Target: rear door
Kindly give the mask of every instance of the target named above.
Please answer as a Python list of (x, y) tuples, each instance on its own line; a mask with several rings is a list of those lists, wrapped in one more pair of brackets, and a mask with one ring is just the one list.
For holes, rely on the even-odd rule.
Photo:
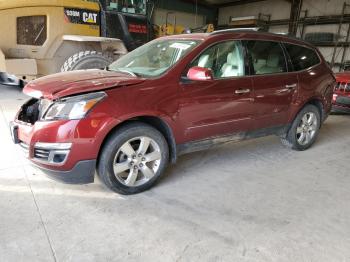
[(245, 42), (251, 66), (251, 71), (254, 93), (254, 104), (256, 110), (254, 114), (255, 122), (255, 126), (257, 129), (270, 127), (275, 127), (283, 125), (288, 122), (288, 114), (293, 97), (296, 94), (298, 86), (298, 77), (296, 73), (288, 73), (287, 60), (283, 47), (279, 42), (254, 40), (250, 40)]
[(290, 58), (292, 65), (293, 69), (298, 76), (299, 80), (299, 94), (301, 99), (314, 96), (316, 92), (317, 93), (323, 95), (325, 89), (329, 84), (329, 72), (326, 67), (322, 66), (316, 66), (321, 64), (320, 58), (314, 50), (308, 47), (299, 45), (285, 43), (284, 45), (287, 52)]
[[(245, 75), (245, 63), (242, 42), (230, 40), (216, 44), (208, 48), (197, 57), (188, 67), (189, 68), (196, 66), (212, 69), (214, 80), (198, 81), (184, 81), (181, 83), (179, 115), (183, 128), (185, 141), (201, 140), (206, 138), (219, 136), (249, 130), (253, 128), (253, 101), (252, 82), (250, 77)], [(184, 75), (188, 74), (185, 71)]]

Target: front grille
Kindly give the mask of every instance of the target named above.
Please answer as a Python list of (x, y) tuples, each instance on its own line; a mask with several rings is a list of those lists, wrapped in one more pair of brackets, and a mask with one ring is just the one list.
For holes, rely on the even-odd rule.
[(46, 149), (42, 149), (36, 148), (34, 150), (34, 158), (44, 161), (48, 161), (49, 160), (50, 150)]
[(350, 83), (342, 82), (337, 82), (335, 87), (335, 91), (339, 92), (350, 93)]

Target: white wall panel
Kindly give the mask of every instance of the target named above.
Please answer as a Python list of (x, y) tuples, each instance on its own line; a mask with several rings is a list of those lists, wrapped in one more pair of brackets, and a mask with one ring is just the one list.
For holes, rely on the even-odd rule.
[[(346, 0), (304, 0), (303, 3), (303, 10), (308, 10), (308, 16), (315, 16), (334, 15), (341, 14), (343, 6), (344, 1)], [(350, 7), (347, 12), (350, 13)], [(346, 2), (350, 3), (349, 1)]]
[(288, 19), (290, 15), (290, 5), (287, 1), (281, 0), (267, 0), (267, 1), (251, 3), (235, 6), (224, 7), (219, 9), (219, 15), (218, 24), (223, 25), (228, 24), (230, 16), (231, 17), (256, 16), (260, 13), (266, 14), (270, 14), (273, 16), (270, 18), (274, 20), (279, 19)]

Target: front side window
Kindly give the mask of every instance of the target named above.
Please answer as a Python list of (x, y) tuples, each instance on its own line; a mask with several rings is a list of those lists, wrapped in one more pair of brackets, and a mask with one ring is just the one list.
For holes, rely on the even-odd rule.
[(45, 42), (47, 38), (47, 17), (45, 16), (26, 16), (22, 17), (18, 17), (17, 20), (17, 44), (24, 45), (42, 46)]
[(196, 66), (211, 69), (214, 76), (214, 78), (225, 78), (243, 76), (244, 74), (244, 58), (242, 50), (242, 45), (240, 41), (228, 41), (226, 42), (220, 43), (208, 48), (202, 53), (191, 63), (190, 67)]
[(106, 0), (106, 2), (107, 10), (112, 11), (117, 11), (126, 13), (137, 14), (146, 15), (146, 0)]
[(283, 50), (281, 46), (278, 42), (262, 41), (247, 41), (247, 45), (248, 53), (252, 62), (253, 67), (252, 74), (255, 75), (271, 74), (276, 73), (287, 72), (286, 63), (284, 54)]
[(151, 42), (138, 48), (119, 59), (109, 66), (109, 70), (116, 71), (128, 72), (131, 74), (139, 75), (143, 77), (156, 77), (162, 75), (181, 59), (196, 46), (200, 43), (200, 41), (190, 40), (167, 39), (167, 40), (162, 39)]
[(287, 51), (289, 55), (293, 65), (294, 71), (298, 71), (306, 69), (320, 63), (320, 60), (318, 56), (315, 52), (315, 51), (309, 48), (291, 44), (284, 44)]

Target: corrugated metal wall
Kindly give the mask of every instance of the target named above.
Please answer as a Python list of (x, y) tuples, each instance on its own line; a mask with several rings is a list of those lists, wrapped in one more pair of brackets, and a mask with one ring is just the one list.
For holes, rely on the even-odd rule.
[[(271, 15), (271, 20), (284, 19), (289, 19), (291, 5), (288, 1), (282, 0), (265, 0), (267, 1), (258, 2), (235, 6), (220, 8), (219, 11), (219, 25), (228, 24), (230, 16), (236, 17), (249, 16), (258, 16), (259, 13), (267, 14)], [(304, 0), (303, 3), (302, 10), (308, 10), (308, 17), (316, 16), (335, 15), (340, 15), (342, 11), (344, 0)], [(337, 33), (338, 28), (338, 24), (330, 24), (328, 25), (310, 25), (305, 27), (305, 33), (314, 32), (328, 32)], [(318, 47), (323, 54), (327, 61), (331, 61), (334, 47)], [(268, 30), (275, 33), (288, 33), (288, 25), (284, 26), (273, 26)], [(336, 55), (336, 62), (340, 62), (343, 50), (342, 48), (338, 48)], [(345, 38), (349, 24), (344, 24), (341, 29), (341, 35)], [(350, 60), (350, 50), (346, 55), (345, 60)], [(350, 7), (345, 13), (350, 14)], [(297, 36), (300, 36), (300, 30), (298, 30)], [(345, 2), (350, 4), (350, 0)]]

